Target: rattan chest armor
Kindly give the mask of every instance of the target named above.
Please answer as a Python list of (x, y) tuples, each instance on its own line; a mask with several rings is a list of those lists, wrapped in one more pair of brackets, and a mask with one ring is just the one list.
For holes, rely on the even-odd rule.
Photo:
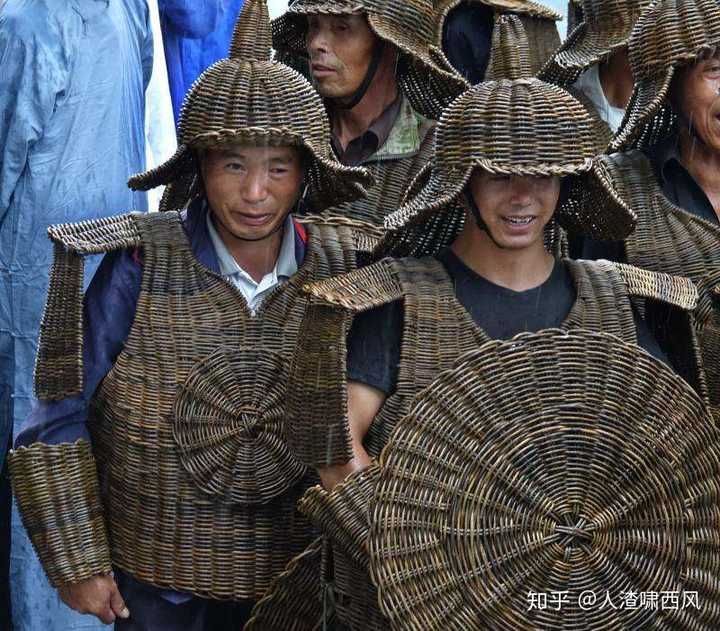
[(699, 301), (695, 316), (695, 322), (703, 358), (703, 366), (707, 377), (710, 401), (716, 415), (720, 413), (720, 227), (683, 210), (673, 204), (666, 198), (657, 184), (649, 162), (635, 151), (628, 166), (637, 170), (641, 176), (638, 180), (644, 184), (643, 189), (633, 188), (627, 192), (634, 197), (633, 208), (638, 216), (637, 228), (624, 244), (628, 263), (641, 268), (689, 278), (698, 286)]
[(385, 216), (399, 208), (406, 189), (421, 169), (431, 160), (433, 153), (433, 137), (432, 122), (425, 120), (419, 128), (420, 138), (420, 146), (416, 152), (400, 156), (388, 156), (374, 157), (361, 165), (370, 171), (374, 179), (374, 185), (368, 189), (368, 197), (334, 207), (333, 214), (367, 222), (382, 229)]
[[(459, 357), (490, 339), (474, 322), (469, 314), (456, 298), (452, 282), (441, 263), (435, 259), (400, 259), (394, 263), (395, 272), (403, 289), (404, 301), (404, 327), (397, 387), (396, 392), (388, 398), (371, 426), (366, 439), (367, 452), (374, 457), (379, 456), (398, 420), (408, 412), (417, 393), (429, 385), (441, 371), (452, 366)], [(562, 326), (563, 329), (583, 328), (611, 333), (628, 341), (636, 342), (635, 325), (627, 287), (620, 273), (609, 267), (586, 262), (567, 261), (577, 289), (577, 300)]]
[(93, 398), (90, 425), (109, 526), (113, 563), (142, 581), (216, 598), (251, 599), (260, 597), (273, 577), (313, 539), (311, 530), (294, 505), (311, 480), (307, 471), (290, 453), (283, 439), (286, 374), (307, 302), (301, 285), (354, 268), (353, 238), (349, 230), (328, 225), (310, 225), (306, 260), (295, 276), (267, 297), (253, 318), (238, 290), (195, 260), (177, 213), (171, 212), (136, 219), (143, 252), (143, 281), (135, 318), (126, 346)]

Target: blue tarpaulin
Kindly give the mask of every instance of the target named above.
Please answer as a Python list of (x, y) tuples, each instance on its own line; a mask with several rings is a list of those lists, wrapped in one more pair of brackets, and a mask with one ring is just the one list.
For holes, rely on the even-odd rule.
[[(32, 378), (40, 320), (45, 302), (52, 249), (45, 230), (51, 224), (97, 218), (134, 210), (146, 210), (146, 195), (129, 191), (125, 183), (129, 175), (144, 169), (144, 91), (152, 69), (152, 39), (146, 0), (5, 0), (0, 3), (0, 446), (6, 446), (10, 431), (17, 435), (29, 413), (32, 400)], [(11, 576), (15, 631), (62, 631), (99, 627), (94, 617), (76, 615), (59, 603), (56, 593), (49, 588), (17, 516), (13, 514)], [(87, 261), (86, 282), (90, 277), (97, 261)]]
[(244, 0), (159, 0), (159, 4), (168, 73), (175, 118), (177, 123), (183, 99), (186, 93), (202, 72), (215, 62), (228, 56), (230, 41), (236, 20)]

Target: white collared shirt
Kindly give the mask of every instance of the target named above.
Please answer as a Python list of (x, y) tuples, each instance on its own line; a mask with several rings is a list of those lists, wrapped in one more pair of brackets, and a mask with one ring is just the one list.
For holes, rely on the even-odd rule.
[(218, 261), (220, 274), (241, 292), (252, 314), (256, 314), (262, 302), (271, 290), (279, 284), (287, 281), (291, 276), (297, 272), (298, 267), (295, 255), (295, 230), (292, 217), (289, 213), (284, 224), (281, 247), (274, 269), (257, 282), (239, 265), (227, 248), (217, 231), (212, 220), (212, 213), (208, 212), (206, 218), (209, 233)]
[(607, 123), (613, 132), (617, 132), (621, 124), (625, 114), (625, 109), (613, 106), (608, 102), (601, 83), (599, 73), (599, 64), (594, 64), (580, 75), (572, 87), (585, 94), (595, 107), (601, 119)]

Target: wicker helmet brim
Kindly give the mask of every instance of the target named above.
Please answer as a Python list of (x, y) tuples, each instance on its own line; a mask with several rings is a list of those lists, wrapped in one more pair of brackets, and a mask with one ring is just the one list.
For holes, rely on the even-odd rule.
[(636, 216), (618, 194), (609, 175), (597, 157), (597, 142), (593, 123), (583, 106), (562, 88), (531, 79), (527, 80), (486, 82), (472, 88), (460, 97), (446, 110), (437, 127), (434, 160), (423, 168), (412, 183), (400, 208), (386, 217), (385, 224), (388, 233), (379, 246), (383, 252), (391, 243), (419, 244), (413, 255), (431, 255), (442, 249), (461, 227), (465, 201), (463, 195), (474, 170), (480, 168), (492, 173), (526, 176), (556, 176), (568, 179), (567, 192), (556, 211), (555, 218), (560, 225), (573, 233), (604, 240), (623, 240), (634, 230)]
[[(642, 8), (650, 3), (650, 0), (635, 1), (635, 7), (625, 7), (622, 21), (607, 19), (603, 27), (611, 24), (611, 28), (597, 28), (586, 20), (578, 24), (537, 75), (542, 80), (559, 85), (569, 85), (575, 82), (582, 72), (605, 59), (614, 51), (627, 45), (634, 26), (641, 13)], [(602, 15), (598, 15), (598, 19), (602, 21)]]
[(635, 80), (635, 87), (623, 121), (610, 147), (615, 152), (634, 148), (643, 149), (651, 146), (677, 131), (677, 118), (668, 99), (672, 82), (679, 68), (695, 62), (705, 53), (716, 53), (720, 44), (720, 4), (715, 0), (658, 0), (645, 11), (634, 29), (629, 42), (630, 62)]
[[(398, 65), (398, 83), (416, 111), (428, 118), (437, 120), (444, 108), (458, 95), (469, 87), (469, 83), (452, 68), (441, 49), (417, 35), (412, 25), (399, 26), (381, 15), (366, 11), (359, 2), (359, 9), (352, 12), (365, 14), (371, 29), (377, 37), (396, 46), (401, 53)], [(298, 68), (302, 65), (297, 61), (307, 57), (305, 44), (306, 16), (312, 14), (322, 14), (339, 15), (348, 13), (348, 5), (333, 2), (319, 3), (312, 0), (296, 0), (286, 13), (272, 21), (273, 45), (282, 57), (288, 56), (295, 61), (290, 64)]]
[(642, 148), (649, 147), (673, 133), (676, 128), (677, 118), (668, 100), (669, 91), (675, 74), (675, 67), (669, 67), (666, 72), (636, 81), (630, 101), (621, 125), (610, 144), (610, 152), (625, 151), (635, 148)]
[[(720, 436), (701, 398), (671, 369), (636, 345), (609, 334), (584, 330), (548, 330), (490, 342), (466, 354), (417, 396), (409, 412), (397, 425), (381, 456), (382, 471), (371, 506), (370, 571), (391, 629), (559, 629), (570, 620), (580, 620), (578, 628), (593, 629), (664, 627), (686, 630), (698, 626), (717, 628), (720, 617), (716, 608), (718, 558), (711, 546), (698, 545), (697, 522), (703, 523), (702, 542), (717, 540), (720, 485)], [(619, 607), (626, 592), (681, 591), (694, 589), (706, 607), (669, 610)], [(561, 607), (532, 608), (529, 594), (574, 593)], [(587, 608), (576, 596), (587, 590), (609, 596), (615, 605)], [(711, 576), (714, 580), (696, 581), (694, 576)]]
[[(318, 212), (327, 208), (364, 197), (366, 188), (372, 185), (372, 177), (366, 169), (346, 166), (335, 160), (330, 145), (329, 123), (320, 97), (308, 82), (296, 71), (277, 62), (230, 60), (220, 60), (204, 72), (188, 93), (184, 102), (179, 123), (180, 147), (170, 159), (156, 168), (130, 178), (129, 186), (136, 190), (147, 190), (163, 185), (172, 186), (175, 198), (187, 200), (198, 187), (197, 150), (218, 148), (233, 144), (245, 144), (257, 146), (289, 146), (302, 148), (306, 158), (306, 183), (308, 200)], [(214, 107), (208, 107), (208, 101), (214, 101)]]

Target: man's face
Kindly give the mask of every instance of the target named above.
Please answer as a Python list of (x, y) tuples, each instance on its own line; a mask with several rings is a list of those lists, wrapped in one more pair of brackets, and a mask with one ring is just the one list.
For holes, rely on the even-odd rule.
[(490, 238), (499, 248), (519, 250), (535, 245), (544, 239), (544, 228), (550, 221), (555, 211), (559, 199), (560, 189), (560, 177), (533, 177), (498, 175), (490, 173), (482, 169), (475, 169), (469, 184), (470, 190)]
[(714, 56), (701, 61), (684, 69), (680, 75), (674, 100), (685, 120), (690, 124), (696, 135), (708, 148), (720, 152), (720, 52)]
[(306, 48), (310, 59), (310, 70), (319, 93), (326, 98), (346, 98), (352, 96), (361, 85), (368, 71), (377, 36), (372, 32), (364, 15), (327, 15), (317, 14), (307, 16)]
[(202, 159), (202, 172), (207, 198), (220, 232), (226, 236), (231, 235), (242, 240), (260, 240), (275, 232), (281, 225), (299, 197), (304, 174), (300, 152), (294, 147), (260, 147), (244, 145), (230, 145), (226, 148), (207, 150)]

